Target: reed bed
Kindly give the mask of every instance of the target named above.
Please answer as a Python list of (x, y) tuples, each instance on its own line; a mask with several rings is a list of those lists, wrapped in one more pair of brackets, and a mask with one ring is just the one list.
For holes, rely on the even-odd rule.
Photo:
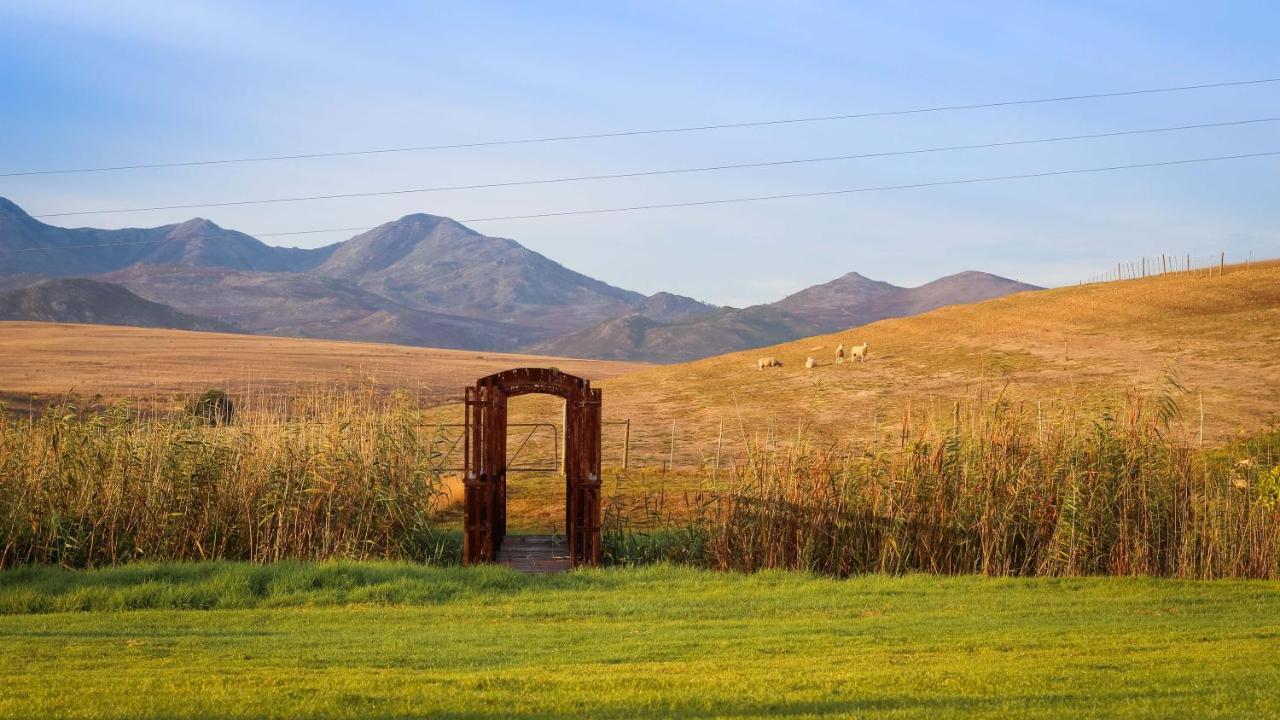
[(442, 433), (421, 421), (421, 411), (407, 395), (383, 394), (357, 387), (304, 390), (290, 396), (286, 413), (270, 398), (240, 398), (235, 424), (210, 426), (191, 414), (176, 410), (140, 413), (123, 404), (86, 410), (70, 399), (28, 419), (0, 412), (0, 567), (36, 562), (83, 568), (139, 560), (229, 559), (263, 562), (285, 559), (388, 558), (440, 561), (453, 557), (456, 543), (432, 524), (442, 486), (436, 461), (441, 454)]
[(802, 439), (785, 447), (752, 442), (718, 487), (664, 498), (616, 499), (608, 507), (606, 546), (620, 562), (668, 559), (739, 571), (779, 568), (845, 576), (865, 572), (1006, 575), (1010, 576), (1139, 575), (1197, 578), (1280, 578), (1280, 430), (1273, 424), (1224, 448), (1202, 450), (1178, 420), (1177, 401), (1169, 395), (1131, 395), (1100, 407), (1079, 403), (1049, 410), (1033, 403), (1013, 404), (1002, 400), (962, 403), (924, 413), (907, 411), (892, 432), (856, 450)]
[[(843, 576), (864, 572), (1012, 575), (1142, 575), (1205, 578), (1280, 578), (1280, 428), (1274, 423), (1221, 448), (1202, 448), (1195, 428), (1182, 424), (1178, 392), (1132, 394), (1045, 406), (997, 397), (903, 409), (900, 421), (855, 446), (799, 433), (793, 442), (753, 441), (742, 431), (746, 450), (717, 472), (708, 467), (705, 480), (667, 491), (667, 484), (612, 478), (616, 496), (606, 501), (606, 560), (618, 564), (670, 561), (738, 571), (783, 568)], [(237, 396), (233, 423), (212, 425), (180, 400), (141, 412), (123, 404), (81, 406), (71, 397), (32, 418), (0, 413), (0, 568), (33, 562), (88, 567), (140, 560), (250, 560), (393, 559), (445, 563), (458, 559), (457, 515), (448, 512), (443, 471), (457, 433), (430, 422), (412, 394), (389, 393), (358, 385), (299, 388), (285, 395)]]

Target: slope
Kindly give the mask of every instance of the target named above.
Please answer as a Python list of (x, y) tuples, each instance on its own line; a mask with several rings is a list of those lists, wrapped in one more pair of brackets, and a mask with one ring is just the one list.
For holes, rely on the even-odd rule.
[(229, 324), (177, 311), (172, 307), (143, 299), (120, 285), (78, 278), (44, 281), (29, 287), (0, 294), (0, 320), (21, 320), (66, 323), (84, 323), (204, 331), (234, 332), (235, 328)]
[[(1203, 413), (1205, 443), (1225, 439), (1241, 428), (1255, 428), (1280, 410), (1280, 261), (1227, 267), (1225, 274), (1199, 272), (1022, 293), (980, 303), (947, 307), (913, 317), (884, 320), (848, 330), (674, 366), (655, 367), (603, 382), (606, 420), (631, 419), (631, 464), (661, 465), (673, 453), (679, 466), (693, 467), (715, 454), (721, 421), (725, 422), (724, 454), (732, 458), (747, 437), (794, 437), (799, 429), (823, 442), (891, 437), (910, 405), (949, 408), (950, 401), (981, 394), (1034, 403), (1072, 402), (1100, 393), (1114, 395), (1134, 387), (1148, 391), (1170, 387), (1161, 379), (1173, 373), (1186, 391), (1175, 394), (1182, 408), (1181, 425), (1195, 436)], [(870, 342), (870, 357), (866, 363), (832, 364), (835, 345)], [(606, 430), (606, 456), (616, 463), (621, 454), (618, 433)], [(757, 371), (756, 358), (774, 354), (784, 361), (782, 369)], [(804, 359), (812, 354), (823, 364), (811, 371), (804, 370)]]
[(513, 349), (528, 335), (524, 328), (483, 320), (409, 308), (341, 280), (308, 273), (268, 273), (177, 265), (157, 266), (141, 264), (99, 277), (122, 284), (142, 296), (193, 313), (213, 317), (258, 334), (383, 342), (429, 347), (481, 349)]

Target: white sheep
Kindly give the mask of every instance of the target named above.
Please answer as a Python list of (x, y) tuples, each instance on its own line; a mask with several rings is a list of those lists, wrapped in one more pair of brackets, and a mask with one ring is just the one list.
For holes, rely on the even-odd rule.
[(869, 343), (865, 341), (860, 345), (850, 346), (850, 359), (856, 358), (865, 363), (869, 345)]
[(806, 360), (805, 365), (806, 369), (813, 369), (818, 365), (817, 361), (814, 357), (810, 356)]
[(835, 360), (835, 364), (842, 365), (845, 361), (845, 347), (841, 342), (836, 349)]
[(778, 358), (771, 356), (767, 357), (763, 357), (758, 359), (758, 370), (762, 370), (768, 367), (781, 367), (782, 363)]

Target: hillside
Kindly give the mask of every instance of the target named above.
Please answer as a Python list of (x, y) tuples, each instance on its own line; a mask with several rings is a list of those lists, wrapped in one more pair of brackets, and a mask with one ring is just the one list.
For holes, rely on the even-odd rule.
[(847, 274), (830, 282), (805, 289), (776, 302), (773, 306), (821, 325), (827, 333), (887, 318), (914, 315), (949, 305), (970, 303), (1041, 288), (987, 273), (967, 271), (938, 279), (918, 287), (907, 288), (869, 279), (855, 272)]
[(646, 298), (636, 309), (637, 314), (661, 323), (666, 323), (684, 321), (705, 315), (715, 310), (714, 306), (689, 297), (667, 292), (658, 292)]
[(949, 305), (969, 303), (1040, 288), (986, 273), (969, 271), (946, 277), (915, 288), (903, 288), (852, 272), (825, 284), (813, 286), (774, 303), (744, 308), (699, 309), (692, 314), (662, 316), (642, 313), (632, 316), (607, 320), (595, 326), (531, 346), (534, 351), (566, 356), (629, 359), (658, 363), (683, 362), (739, 350), (773, 345), (820, 333), (848, 328), (885, 318), (909, 316)]
[(202, 331), (232, 332), (237, 329), (226, 323), (177, 311), (170, 306), (145, 300), (119, 285), (83, 279), (60, 279), (44, 281), (29, 287), (0, 294), (0, 320), (13, 320), (67, 323), (82, 323)]
[[(1185, 429), (1197, 433), (1202, 399), (1206, 442), (1223, 440), (1241, 428), (1255, 428), (1280, 411), (1280, 260), (1226, 268), (1225, 276), (1201, 272), (1022, 293), (976, 304), (947, 307), (913, 317), (883, 320), (848, 330), (672, 366), (655, 367), (600, 383), (604, 391), (606, 420), (632, 419), (632, 463), (658, 465), (668, 458), (673, 421), (677, 421), (677, 463), (689, 467), (714, 455), (721, 421), (727, 458), (741, 449), (743, 437), (794, 436), (799, 428), (824, 443), (840, 439), (870, 439), (878, 430), (883, 440), (896, 442), (895, 427), (910, 404), (948, 409), (951, 400), (1001, 394), (1016, 401), (1065, 402), (1099, 393), (1118, 394), (1132, 387), (1150, 391), (1163, 387), (1161, 375), (1172, 370), (1187, 392), (1179, 394)], [(831, 363), (835, 345), (870, 342), (869, 361), (836, 366)], [(620, 432), (606, 427), (606, 457), (620, 459)], [(781, 369), (757, 371), (756, 358), (774, 354), (785, 362)], [(551, 409), (531, 403), (523, 417), (548, 417)], [(810, 372), (802, 365), (811, 354), (823, 364)]]
[(822, 328), (797, 316), (766, 306), (755, 306), (747, 309), (720, 308), (684, 321), (662, 323), (638, 314), (604, 322), (591, 328), (555, 340), (532, 345), (532, 351), (561, 356), (635, 360), (660, 363), (683, 362), (746, 348), (764, 346), (820, 332)]
[(510, 350), (519, 346), (528, 333), (524, 328), (496, 322), (410, 308), (341, 280), (308, 273), (270, 273), (172, 265), (167, 266), (137, 265), (99, 277), (125, 286), (144, 297), (173, 306), (184, 311), (212, 317), (257, 334), (395, 343), (416, 346), (481, 350)]

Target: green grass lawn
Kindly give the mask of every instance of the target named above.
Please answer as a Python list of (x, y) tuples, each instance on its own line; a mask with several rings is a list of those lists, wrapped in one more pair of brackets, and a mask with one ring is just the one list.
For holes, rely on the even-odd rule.
[(900, 717), (970, 716), (1278, 716), (1280, 710), (1280, 583), (1109, 578), (1028, 580), (925, 576), (830, 579), (776, 572), (745, 576), (667, 567), (604, 570), (531, 578), (497, 568), (434, 568), (389, 564), (286, 564), (274, 566), (210, 563), (132, 566), (89, 573), (30, 567), (0, 573), (0, 717), (371, 717), (668, 717), (868, 715)]

